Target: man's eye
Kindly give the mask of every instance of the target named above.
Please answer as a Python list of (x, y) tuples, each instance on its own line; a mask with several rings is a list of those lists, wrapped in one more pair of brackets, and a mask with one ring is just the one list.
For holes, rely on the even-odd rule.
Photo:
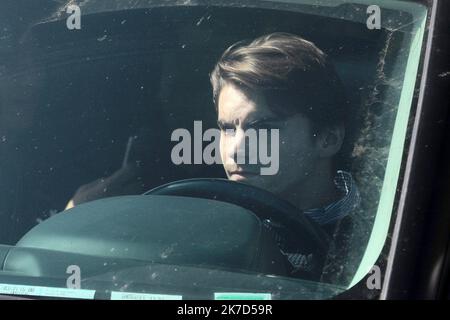
[(260, 123), (262, 124), (255, 124), (249, 127), (250, 128), (257, 130), (264, 129), (270, 129), (270, 125), (269, 125), (265, 123)]
[(268, 130), (275, 129), (279, 129), (279, 125), (274, 124), (270, 123), (265, 123), (265, 122), (263, 123), (256, 123), (249, 126), (249, 128), (257, 130), (263, 129)]
[(227, 135), (234, 135), (235, 131), (235, 127), (234, 126), (230, 124), (224, 123), (219, 122), (218, 125), (219, 129)]

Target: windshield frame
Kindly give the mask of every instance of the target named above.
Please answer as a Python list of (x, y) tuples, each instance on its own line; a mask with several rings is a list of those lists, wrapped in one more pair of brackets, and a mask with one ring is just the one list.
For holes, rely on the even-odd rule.
[[(409, 119), (415, 119), (414, 127), (410, 128), (406, 127), (407, 120), (404, 117), (402, 121), (404, 125), (400, 128), (396, 129), (403, 133), (394, 133), (393, 137), (398, 135), (407, 137), (406, 140), (398, 140), (395, 144), (393, 138), (391, 142), (391, 154), (393, 148), (397, 148), (403, 144), (405, 149), (397, 154), (400, 158), (396, 159), (397, 169), (393, 168), (394, 164), (388, 164), (389, 170), (389, 175), (397, 176), (399, 178), (393, 179), (393, 185), (385, 186), (386, 180), (383, 182), (383, 186), (385, 197), (391, 196), (392, 208), (378, 208), (377, 220), (381, 209), (392, 213), (391, 219), (395, 216), (393, 210), (397, 210), (396, 225), (394, 232), (395, 237), (392, 243), (392, 248), (396, 246), (398, 240), (399, 225), (404, 213), (406, 194), (408, 191), (409, 175), (411, 174), (412, 158), (415, 153), (415, 145), (417, 137), (417, 131), (420, 124), (420, 120), (418, 116), (422, 111), (423, 93), (425, 86), (424, 82), (427, 75), (427, 62), (430, 54), (431, 38), (433, 31), (433, 22), (436, 16), (436, 5), (437, 1), (401, 1), (404, 2), (412, 2), (432, 4), (432, 9), (430, 14), (420, 27), (426, 33), (421, 35), (416, 39), (416, 43), (423, 43), (423, 39), (427, 39), (427, 47), (421, 46), (419, 52), (419, 60), (411, 63), (421, 63), (414, 89), (420, 89), (420, 94), (418, 101), (417, 109), (413, 110), (417, 99), (411, 95), (409, 104), (413, 106), (410, 113), (403, 115)], [(375, 258), (368, 255), (361, 263), (358, 271), (349, 287), (355, 285), (368, 271), (368, 266), (373, 265), (372, 260)], [(389, 283), (390, 275), (388, 272), (392, 269), (393, 257), (396, 255), (394, 249), (391, 249), (385, 283)], [(381, 237), (378, 233), (378, 240), (374, 239), (371, 241), (377, 241), (377, 252), (381, 251), (383, 245), (386, 245), (386, 236)], [(284, 9), (283, 3), (276, 6), (274, 2), (269, 4), (265, 4), (259, 3), (261, 7), (272, 6), (271, 9)], [(234, 3), (231, 4), (224, 1), (217, 1), (217, 5), (230, 6), (242, 6), (242, 4)], [(401, 192), (392, 193), (393, 188), (402, 185)], [(191, 1), (187, 5), (199, 5), (204, 1)], [(185, 2), (175, 1), (175, 5), (186, 5)], [(383, 244), (380, 248), (380, 238), (384, 238)], [(248, 1), (253, 3), (256, 7), (259, 1)], [(407, 132), (411, 131), (411, 140), (409, 140)], [(372, 234), (375, 234), (375, 224), (372, 228)], [(398, 113), (407, 110), (399, 108)], [(388, 201), (383, 199), (383, 195), (379, 202)], [(386, 229), (384, 235), (388, 235), (388, 229)], [(386, 168), (386, 177), (388, 174), (388, 168)], [(406, 163), (404, 158), (407, 153)], [(409, 103), (405, 100), (404, 105)], [(392, 159), (390, 154), (388, 159)], [(391, 228), (390, 223), (387, 228)], [(400, 126), (396, 123), (395, 127)], [(399, 172), (394, 173), (395, 169)], [(420, 71), (423, 70), (422, 76)], [(387, 296), (387, 292), (383, 293)]]

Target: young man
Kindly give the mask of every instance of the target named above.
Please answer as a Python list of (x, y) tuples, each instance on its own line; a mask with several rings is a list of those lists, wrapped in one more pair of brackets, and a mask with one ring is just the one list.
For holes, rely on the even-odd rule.
[[(274, 33), (257, 38), (250, 42), (238, 42), (224, 52), (211, 74), (214, 100), (218, 115), (218, 124), (221, 131), (220, 147), (222, 163), (229, 179), (249, 184), (269, 191), (288, 201), (328, 232), (331, 240), (327, 261), (322, 271), (322, 280), (345, 285), (349, 283), (359, 260), (351, 261), (350, 256), (354, 258), (355, 234), (366, 234), (365, 226), (361, 226), (355, 213), (360, 201), (359, 193), (351, 174), (340, 169), (338, 161), (344, 141), (350, 107), (340, 80), (326, 55), (312, 43), (298, 36), (284, 33)], [(237, 160), (236, 151), (248, 148), (248, 141), (245, 137), (246, 129), (279, 129), (278, 151), (279, 155), (278, 173), (271, 175), (260, 175), (260, 164), (241, 163)], [(286, 252), (280, 231), (274, 224), (267, 227), (276, 231), (279, 247), (291, 264), (293, 276), (309, 266), (306, 258), (297, 252)]]

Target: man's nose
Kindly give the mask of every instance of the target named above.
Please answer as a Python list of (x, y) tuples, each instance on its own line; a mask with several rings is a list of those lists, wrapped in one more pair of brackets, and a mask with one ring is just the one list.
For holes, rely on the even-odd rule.
[(240, 129), (236, 129), (234, 135), (229, 137), (229, 140), (227, 144), (227, 158), (234, 163), (241, 164), (247, 164), (249, 159), (248, 150), (248, 139), (246, 139), (244, 130)]

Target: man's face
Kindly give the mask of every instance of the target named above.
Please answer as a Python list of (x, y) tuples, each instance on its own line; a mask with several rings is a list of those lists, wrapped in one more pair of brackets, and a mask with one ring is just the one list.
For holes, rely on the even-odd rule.
[[(227, 177), (231, 180), (246, 183), (269, 191), (276, 194), (283, 194), (298, 186), (312, 175), (315, 167), (315, 163), (319, 156), (319, 151), (313, 136), (311, 120), (299, 114), (288, 118), (282, 119), (271, 111), (262, 95), (248, 93), (231, 84), (227, 84), (222, 88), (218, 100), (218, 123), (221, 130), (220, 148), (221, 158)], [(247, 156), (250, 150), (248, 145), (249, 139), (244, 139), (245, 130), (252, 129), (267, 129), (269, 138), (271, 129), (279, 129), (279, 138), (277, 150), (279, 157), (279, 171), (273, 175), (261, 175), (260, 169), (264, 166), (259, 161), (255, 164), (250, 164), (247, 157), (244, 165), (236, 162), (236, 151), (245, 148)], [(277, 141), (268, 140), (267, 150), (271, 151), (271, 145)]]

